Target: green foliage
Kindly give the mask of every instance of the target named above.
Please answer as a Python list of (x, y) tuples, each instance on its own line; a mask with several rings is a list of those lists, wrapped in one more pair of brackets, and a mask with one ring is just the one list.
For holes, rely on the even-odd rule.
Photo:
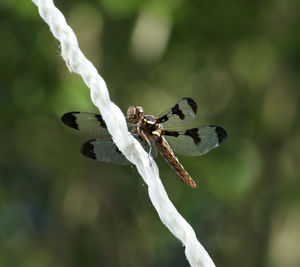
[[(198, 185), (194, 190), (184, 185), (162, 159), (158, 160), (162, 180), (170, 197), (178, 209), (194, 228), (198, 237), (218, 266), (276, 266), (295, 267), (300, 265), (299, 247), (300, 237), (300, 174), (299, 169), (300, 133), (298, 113), (299, 103), (300, 38), (298, 33), (300, 24), (299, 5), (297, 0), (243, 1), (156, 1), (91, 0), (87, 1), (55, 1), (77, 34), (81, 49), (96, 66), (108, 84), (112, 100), (124, 110), (131, 104), (142, 105), (146, 112), (157, 115), (182, 97), (189, 96), (196, 100), (199, 106), (198, 117), (193, 125), (217, 124), (228, 130), (228, 139), (218, 148), (206, 155), (197, 158), (179, 157)], [(59, 46), (38, 14), (36, 7), (29, 1), (13, 1), (3, 0), (0, 4), (0, 110), (0, 148), (0, 266), (187, 266), (182, 246), (163, 226), (149, 200), (146, 187), (134, 168), (96, 162), (80, 156), (79, 146), (90, 137), (63, 127), (59, 116), (68, 111), (98, 112), (90, 100), (89, 91), (79, 76), (68, 72), (59, 52)]]

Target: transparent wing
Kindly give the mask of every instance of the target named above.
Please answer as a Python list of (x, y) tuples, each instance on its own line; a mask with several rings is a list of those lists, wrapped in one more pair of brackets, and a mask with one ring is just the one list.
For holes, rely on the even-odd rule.
[(106, 125), (100, 114), (89, 113), (85, 112), (68, 112), (61, 117), (62, 122), (68, 126), (74, 129), (81, 130), (92, 134), (101, 137), (109, 137), (109, 133), (108, 133)]
[(164, 136), (174, 152), (182, 155), (193, 156), (197, 156), (202, 155), (206, 153), (212, 149), (216, 147), (226, 139), (227, 135), (226, 131), (222, 128), (218, 126), (210, 125), (211, 126), (206, 126), (198, 128), (194, 128), (183, 131), (166, 131)]
[[(81, 147), (81, 153), (87, 157), (100, 161), (106, 162), (110, 162), (122, 165), (126, 165), (131, 164), (121, 152), (111, 139), (103, 138), (98, 138), (87, 141)], [(151, 154), (153, 158), (157, 158), (157, 151), (153, 143), (151, 149)], [(143, 144), (144, 148), (148, 148), (147, 152), (149, 152), (149, 147), (145, 144)]]
[(168, 128), (182, 126), (186, 125), (192, 122), (196, 116), (197, 109), (197, 105), (194, 100), (188, 97), (184, 97), (186, 98), (183, 98), (171, 108), (167, 110), (160, 115), (157, 120), (158, 123), (162, 124), (164, 128)]
[(140, 143), (143, 147), (145, 151), (149, 153), (150, 152), (153, 159), (157, 158), (158, 154), (157, 152), (156, 145), (155, 146), (154, 142), (150, 141), (151, 145), (151, 148), (146, 144), (142, 138), (142, 137), (137, 134), (138, 135), (134, 135), (136, 138)]
[[(81, 148), (81, 153), (86, 156), (93, 159), (106, 162), (110, 162), (118, 164), (128, 164), (130, 163), (120, 151), (111, 139), (109, 134), (105, 123), (100, 114), (89, 113), (85, 112), (68, 112), (61, 117), (62, 122), (71, 128), (93, 134), (100, 138), (93, 139), (83, 144)], [(140, 136), (137, 136), (139, 141), (146, 151), (149, 152), (150, 148), (148, 147)], [(157, 158), (157, 151), (154, 145), (152, 143), (151, 148), (151, 154), (153, 158)]]
[(81, 147), (81, 153), (87, 157), (100, 161), (116, 163), (117, 164), (125, 165), (130, 164), (130, 163), (120, 151), (111, 139), (103, 139), (98, 138), (87, 141)]

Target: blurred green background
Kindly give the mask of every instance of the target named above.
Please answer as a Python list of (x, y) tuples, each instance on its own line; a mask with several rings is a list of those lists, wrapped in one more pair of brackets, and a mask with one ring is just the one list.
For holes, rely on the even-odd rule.
[[(82, 50), (95, 65), (106, 81), (113, 101), (125, 111), (130, 104), (142, 105), (147, 113), (157, 115), (183, 97), (190, 96), (198, 103), (198, 116), (193, 126), (211, 124), (220, 125), (228, 131), (229, 137), (220, 147), (201, 157), (180, 157), (181, 161), (198, 185), (197, 189), (190, 188), (181, 182), (173, 171), (161, 158), (157, 160), (162, 180), (173, 203), (194, 229), (198, 238), (218, 266), (256, 266), (293, 267), (300, 266), (300, 151), (299, 102), (300, 62), (300, 0), (232, 1), (128, 0), (104, 0), (72, 1), (55, 1), (76, 33)], [(36, 6), (30, 1), (12, 0), (1, 0), (0, 5), (0, 176), (0, 266), (45, 267), (60, 266), (189, 266), (182, 245), (161, 222), (149, 199), (146, 186), (135, 168), (97, 162), (83, 157), (79, 151), (80, 145), (91, 137), (65, 127), (59, 120), (63, 113), (75, 110), (97, 112), (90, 99), (89, 91), (78, 75), (69, 73), (60, 55), (59, 43), (54, 39), (47, 26), (39, 16)]]

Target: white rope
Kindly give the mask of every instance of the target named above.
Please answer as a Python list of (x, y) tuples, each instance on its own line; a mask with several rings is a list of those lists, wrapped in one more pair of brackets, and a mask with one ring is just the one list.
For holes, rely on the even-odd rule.
[(49, 26), (52, 33), (61, 44), (62, 56), (71, 72), (79, 73), (90, 90), (91, 98), (93, 103), (99, 108), (101, 114), (114, 141), (120, 150), (137, 168), (148, 187), (149, 196), (160, 217), (161, 221), (166, 225), (173, 235), (177, 237), (185, 247), (186, 256), (191, 266), (199, 267), (202, 266), (208, 267), (215, 266), (208, 254), (203, 247), (198, 241), (192, 228), (178, 212), (168, 197), (159, 177), (159, 172), (155, 162), (149, 159), (148, 155), (136, 139), (132, 137), (128, 131), (125, 118), (118, 106), (111, 102), (106, 84), (90, 61), (88, 61), (79, 48), (77, 39), (73, 31), (67, 23), (63, 15), (54, 5), (53, 0), (31, 0), (37, 5), (40, 15)]

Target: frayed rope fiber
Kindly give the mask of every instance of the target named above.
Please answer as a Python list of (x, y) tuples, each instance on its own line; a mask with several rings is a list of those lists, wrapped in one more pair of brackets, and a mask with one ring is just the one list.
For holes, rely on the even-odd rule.
[(60, 42), (61, 48), (61, 54), (67, 65), (69, 71), (79, 74), (89, 88), (92, 101), (98, 108), (116, 145), (129, 161), (136, 165), (138, 171), (148, 186), (149, 197), (158, 213), (161, 220), (171, 232), (176, 237), (180, 240), (185, 247), (186, 257), (192, 267), (215, 266), (208, 254), (197, 239), (193, 229), (178, 212), (168, 197), (159, 177), (159, 172), (157, 166), (153, 160), (149, 159), (148, 155), (136, 139), (132, 137), (128, 131), (125, 118), (118, 106), (111, 102), (106, 84), (90, 61), (84, 56), (79, 47), (77, 39), (73, 31), (66, 21), (63, 15), (55, 6), (52, 0), (31, 0), (38, 8), (40, 15), (49, 26), (52, 33), (56, 39)]

